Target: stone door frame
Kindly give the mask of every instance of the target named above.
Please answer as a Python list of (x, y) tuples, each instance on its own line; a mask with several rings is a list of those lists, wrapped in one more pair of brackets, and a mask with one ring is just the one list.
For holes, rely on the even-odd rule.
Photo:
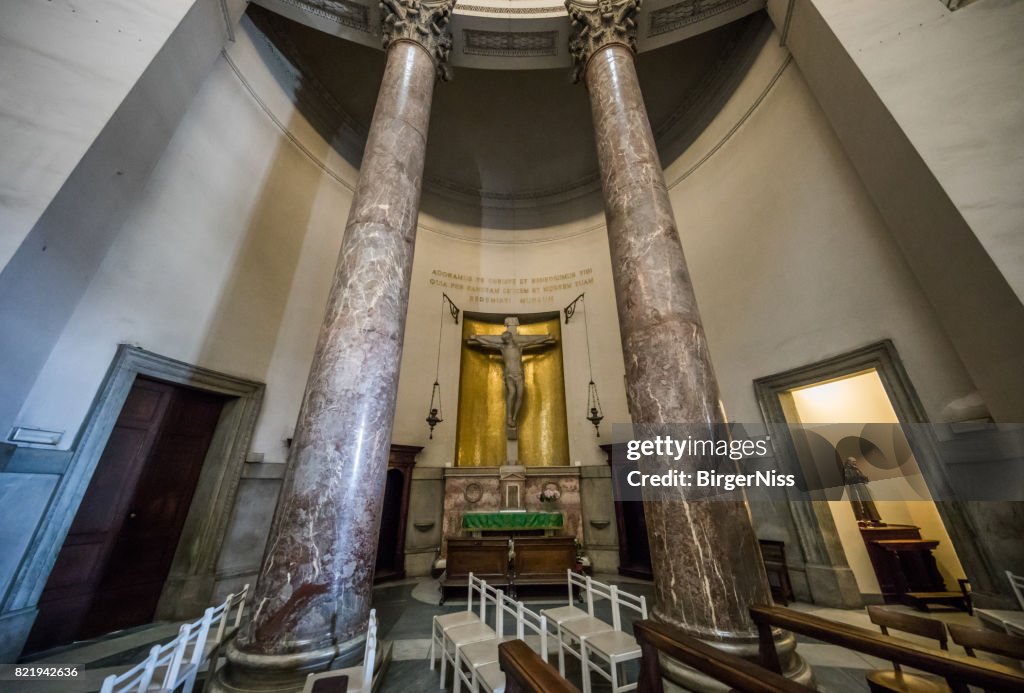
[[(753, 385), (764, 422), (771, 428), (787, 424), (780, 397), (783, 392), (872, 369), (877, 372), (901, 424), (929, 423), (928, 417), (892, 341), (885, 339), (821, 361), (755, 380)], [(848, 608), (860, 605), (862, 601), (844, 552), (831, 513), (824, 502), (801, 501), (788, 503), (806, 565), (811, 593), (815, 603)], [(975, 589), (987, 590), (997, 582), (990, 558), (976, 540), (977, 527), (961, 501), (944, 501), (935, 505), (963, 568)], [(955, 498), (938, 453), (938, 441), (928, 427), (915, 427), (911, 441), (920, 470), (933, 498)], [(789, 435), (772, 435), (771, 444), (781, 469), (802, 478), (795, 447)]]
[(155, 616), (162, 619), (186, 618), (201, 613), (210, 603), (213, 593), (217, 560), (225, 537), (246, 456), (263, 399), (265, 385), (165, 357), (131, 345), (121, 344), (84, 422), (69, 463), (38, 526), (37, 533), (19, 567), (2, 607), (4, 612), (35, 608), (136, 376), (142, 375), (170, 383), (228, 396), (202, 467), (200, 476)]

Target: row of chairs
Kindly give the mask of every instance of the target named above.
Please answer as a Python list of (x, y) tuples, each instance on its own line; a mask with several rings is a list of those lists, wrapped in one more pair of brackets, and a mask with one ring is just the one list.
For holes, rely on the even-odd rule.
[(103, 682), (100, 693), (142, 693), (149, 691), (191, 693), (202, 666), (208, 662), (211, 673), (216, 667), (222, 645), (232, 636), (239, 626), (249, 588), (247, 583), (240, 592), (231, 594), (219, 605), (208, 608), (199, 620), (181, 625), (177, 636), (167, 644), (153, 646), (145, 660), (118, 675), (108, 676)]
[[(541, 657), (546, 663), (548, 655), (548, 628), (552, 629), (558, 643), (559, 672), (564, 678), (566, 652), (581, 662), (584, 693), (590, 693), (592, 676), (595, 672), (610, 682), (613, 693), (636, 689), (636, 682), (622, 681), (621, 665), (640, 658), (641, 650), (633, 635), (623, 631), (622, 609), (634, 610), (640, 618), (647, 619), (646, 599), (569, 571), (567, 575), (568, 605), (542, 611), (538, 614), (470, 573), (466, 610), (434, 617), (429, 656), (432, 671), (436, 660), (440, 660), (440, 688), (445, 686), (448, 663), (452, 666), (454, 692), (460, 693), (463, 682), (474, 693), (482, 689), (492, 693), (501, 693), (504, 689), (504, 675), (498, 667), (498, 645), (505, 640), (516, 638), (526, 640), (527, 630), (537, 640)], [(595, 617), (595, 599), (608, 599), (611, 609), (611, 624)], [(505, 616), (514, 619), (516, 636), (505, 636)], [(490, 604), (494, 614), (494, 628), (487, 623)], [(577, 590), (587, 608), (575, 606)]]
[[(642, 619), (648, 619), (646, 597), (633, 595), (613, 585), (604, 584), (569, 570), (567, 574), (569, 602), (567, 606), (540, 611), (555, 628), (559, 651), (559, 673), (565, 677), (565, 653), (569, 653), (581, 662), (583, 693), (591, 693), (593, 672), (599, 675), (611, 683), (612, 693), (619, 693), (637, 688), (637, 682), (622, 681), (621, 665), (641, 658), (641, 649), (633, 635), (623, 631), (622, 609), (632, 610)], [(611, 624), (596, 617), (594, 607), (595, 598), (608, 599), (611, 609)], [(579, 609), (574, 602), (574, 594), (578, 589), (587, 609)]]
[[(498, 664), (498, 645), (511, 639), (536, 640), (539, 653), (546, 663), (548, 654), (547, 635), (547, 623), (545, 617), (530, 610), (522, 603), (470, 573), (467, 594), (467, 609), (456, 613), (434, 616), (432, 624), (431, 644), (429, 654), (431, 671), (435, 666), (435, 661), (440, 660), (440, 687), (444, 689), (448, 665), (452, 667), (454, 692), (460, 693), (463, 683), (473, 693), (483, 690), (489, 693), (504, 693), (505, 677)], [(510, 618), (514, 624), (514, 635), (506, 635), (506, 618)], [(488, 611), (493, 611), (493, 629), (488, 623)], [(474, 611), (474, 594), (477, 607)]]

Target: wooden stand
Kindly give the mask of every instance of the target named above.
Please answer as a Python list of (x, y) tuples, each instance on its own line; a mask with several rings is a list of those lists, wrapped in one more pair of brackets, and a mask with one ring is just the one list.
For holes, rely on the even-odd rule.
[(774, 601), (784, 606), (794, 599), (794, 595), (788, 573), (785, 558), (784, 541), (758, 540), (769, 584)]
[(948, 590), (938, 569), (932, 551), (940, 542), (936, 540), (921, 539), (919, 527), (907, 525), (865, 525), (860, 530), (886, 603), (903, 603), (923, 611), (928, 611), (928, 604), (940, 604), (971, 612), (969, 597), (965, 590), (957, 591)]

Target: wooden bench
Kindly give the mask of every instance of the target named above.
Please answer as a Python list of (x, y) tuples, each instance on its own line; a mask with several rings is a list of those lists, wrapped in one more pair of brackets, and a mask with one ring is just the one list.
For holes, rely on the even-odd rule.
[(575, 538), (571, 537), (522, 537), (514, 540), (513, 545), (514, 554), (513, 565), (513, 588), (516, 592), (520, 586), (561, 586), (565, 584), (567, 570), (571, 570), (576, 564)]
[(442, 605), (451, 589), (464, 588), (468, 586), (470, 573), (494, 587), (507, 588), (511, 583), (511, 574), (509, 568), (509, 544), (507, 539), (485, 538), (448, 538), (447, 544), (446, 571), (440, 583)]
[(781, 675), (687, 635), (673, 627), (647, 620), (641, 620), (633, 623), (633, 630), (642, 652), (641, 669), (638, 690), (647, 693), (663, 693), (663, 685), (659, 657), (661, 653), (710, 677), (734, 690), (744, 693), (810, 693), (813, 689), (790, 680)]
[(755, 606), (750, 608), (751, 617), (758, 626), (760, 659), (762, 666), (780, 674), (781, 667), (774, 640), (774, 630), (779, 628), (867, 654), (942, 677), (954, 691), (966, 693), (968, 686), (975, 686), (990, 691), (1018, 692), (1024, 689), (1024, 671), (999, 664), (933, 649), (863, 628), (845, 624), (777, 606)]

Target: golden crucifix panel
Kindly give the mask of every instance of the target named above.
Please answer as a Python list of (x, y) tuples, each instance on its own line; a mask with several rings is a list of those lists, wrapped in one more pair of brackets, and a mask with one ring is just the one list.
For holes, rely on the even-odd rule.
[[(506, 365), (499, 350), (490, 347), (489, 340), (472, 340), (473, 335), (485, 335), (499, 338), (506, 329), (506, 314), (465, 314), (463, 326), (457, 430), (456, 467), (499, 466), (508, 462), (506, 406)], [(517, 418), (518, 463), (528, 466), (569, 466), (569, 461), (560, 322), (558, 313), (519, 315), (518, 334), (527, 337), (552, 336), (554, 343), (537, 341), (537, 347), (522, 352), (523, 395)]]

